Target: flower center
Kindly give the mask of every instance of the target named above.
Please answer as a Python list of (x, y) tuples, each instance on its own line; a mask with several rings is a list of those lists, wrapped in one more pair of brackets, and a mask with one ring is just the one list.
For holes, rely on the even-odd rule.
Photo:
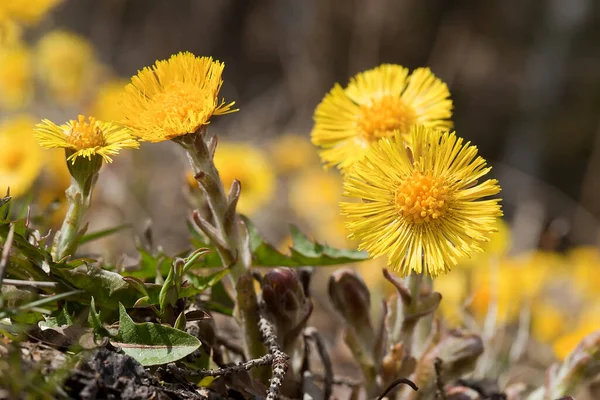
[(206, 98), (206, 91), (196, 90), (185, 85), (182, 83), (176, 82), (156, 95), (153, 100), (154, 105), (152, 110), (151, 117), (156, 126), (163, 126), (173, 120), (177, 122), (192, 120), (197, 121), (200, 125), (205, 123), (210, 116), (211, 111), (210, 107), (214, 108), (214, 102)]
[(443, 178), (438, 177), (434, 177), (430, 174), (424, 175), (416, 170), (411, 177), (405, 181), (396, 189), (395, 198), (396, 208), (398, 213), (413, 223), (419, 224), (440, 218), (448, 211), (448, 200), (450, 199), (449, 188), (444, 182)]
[(398, 129), (402, 133), (407, 133), (416, 120), (416, 116), (414, 110), (403, 102), (398, 96), (387, 95), (375, 101), (370, 105), (362, 105), (360, 108), (360, 115), (358, 121), (358, 127), (362, 137), (369, 141), (375, 141), (383, 137), (389, 136), (394, 130)]
[(102, 131), (96, 124), (96, 119), (90, 116), (87, 123), (83, 115), (79, 115), (77, 120), (71, 120), (72, 128), (67, 134), (67, 143), (74, 149), (79, 150), (102, 147), (106, 145), (106, 142)]

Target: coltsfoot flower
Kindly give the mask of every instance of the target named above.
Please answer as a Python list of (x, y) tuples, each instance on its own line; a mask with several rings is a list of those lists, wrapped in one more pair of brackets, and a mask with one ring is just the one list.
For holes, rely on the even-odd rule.
[(123, 148), (139, 148), (139, 142), (133, 138), (127, 128), (111, 122), (98, 121), (93, 116), (86, 119), (84, 115), (79, 115), (77, 120), (71, 120), (60, 126), (46, 119), (35, 126), (36, 137), (41, 147), (46, 148), (64, 148), (71, 151), (67, 159), (74, 164), (77, 157), (91, 158), (96, 155), (100, 156), (107, 162), (112, 162), (111, 156), (117, 154)]
[(61, 103), (68, 104), (78, 102), (96, 82), (100, 71), (100, 67), (95, 56), (93, 45), (84, 37), (64, 30), (54, 30), (44, 35), (36, 45), (36, 57), (37, 73), (40, 80), (48, 89), (52, 96)]
[(33, 77), (32, 58), (30, 49), (23, 43), (18, 42), (8, 46), (0, 46), (0, 94), (0, 107), (14, 110), (28, 106), (31, 99), (33, 90)]
[(356, 161), (361, 159), (370, 146), (382, 138), (391, 136), (398, 130), (406, 140), (412, 125), (419, 124), (432, 128), (449, 129), (452, 125), (450, 120), (452, 105), (447, 85), (433, 75), (428, 68), (417, 68), (409, 77), (408, 69), (398, 65), (384, 64), (378, 67), (358, 74), (353, 78), (345, 89), (338, 84), (328, 93), (315, 110), (314, 116), (315, 124), (311, 134), (313, 144), (322, 148), (319, 154), (326, 166), (338, 166), (341, 170), (345, 170)]
[(488, 173), (490, 169), (483, 158), (477, 156), (477, 148), (459, 138), (453, 133), (442, 132), (421, 126), (414, 126), (410, 133), (410, 148), (406, 146), (400, 130), (391, 137), (382, 139), (371, 147), (364, 157), (355, 164), (345, 177), (344, 186), (345, 196), (363, 200), (358, 203), (341, 203), (342, 214), (346, 216), (346, 228), (351, 233), (349, 237), (360, 241), (359, 249), (368, 251), (371, 257), (388, 256), (388, 265), (397, 272), (407, 276), (412, 271), (435, 276), (448, 271), (462, 258), (468, 256), (474, 251), (481, 251), (481, 244), (489, 240), (489, 234), (496, 229), (496, 218), (502, 215), (498, 199), (480, 200), (484, 197), (495, 195), (501, 190), (496, 180), (490, 179), (478, 184), (478, 180)]
[(225, 142), (220, 142), (214, 156), (214, 163), (225, 188), (228, 189), (235, 179), (239, 180), (242, 188), (237, 207), (238, 212), (248, 215), (254, 213), (270, 201), (273, 195), (276, 183), (276, 178), (272, 166), (264, 153), (257, 148), (245, 143)]
[(5, 0), (0, 2), (0, 15), (27, 24), (36, 24), (49, 12), (55, 7), (63, 1), (61, 0)]
[(167, 60), (158, 61), (151, 67), (146, 67), (137, 74), (126, 87), (122, 102), (124, 117), (123, 123), (132, 129), (134, 135), (145, 141), (159, 142), (196, 132), (202, 126), (208, 124), (212, 115), (221, 115), (238, 111), (232, 108), (235, 102), (227, 103), (218, 101), (218, 94), (223, 82), (222, 75), (224, 64), (207, 57), (197, 57), (189, 52), (175, 54)]
[(33, 117), (26, 115), (20, 115), (5, 121), (0, 124), (0, 197), (6, 193), (7, 187), (10, 187), (12, 197), (18, 197), (25, 193), (31, 186), (36, 179), (41, 169), (41, 149), (36, 145), (32, 132), (34, 121)]

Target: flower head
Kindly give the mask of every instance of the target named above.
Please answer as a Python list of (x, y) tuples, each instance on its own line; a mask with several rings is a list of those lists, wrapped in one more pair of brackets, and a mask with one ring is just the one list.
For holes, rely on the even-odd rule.
[(0, 124), (0, 195), (4, 195), (8, 186), (11, 190), (11, 195), (17, 197), (25, 193), (32, 185), (41, 170), (41, 152), (38, 146), (36, 146), (32, 133), (34, 122), (33, 118), (28, 116), (23, 115), (15, 117)]
[(363, 200), (358, 203), (341, 203), (342, 214), (346, 216), (346, 227), (350, 233), (350, 237), (360, 240), (359, 249), (367, 250), (373, 258), (388, 254), (388, 265), (396, 271), (406, 275), (413, 271), (436, 276), (454, 267), (459, 259), (468, 256), (474, 251), (481, 251), (480, 244), (489, 240), (489, 234), (495, 230), (495, 220), (502, 214), (497, 199), (481, 200), (481, 198), (497, 194), (500, 190), (496, 180), (477, 181), (490, 170), (483, 158), (477, 156), (477, 148), (456, 137), (454, 133), (446, 133), (417, 125), (410, 132), (410, 147), (406, 147), (400, 132), (373, 145), (365, 155), (346, 175), (344, 184), (345, 196)]
[(30, 24), (36, 24), (50, 11), (63, 0), (7, 0), (0, 2), (0, 14), (23, 23)]
[(59, 101), (66, 104), (77, 102), (93, 85), (98, 76), (99, 68), (92, 44), (83, 37), (67, 31), (55, 30), (44, 35), (36, 45), (37, 65), (37, 72), (41, 82), (46, 85), (51, 94)]
[(196, 57), (192, 53), (186, 52), (171, 56), (168, 60), (158, 61), (151, 67), (146, 67), (137, 74), (126, 87), (122, 102), (124, 114), (124, 123), (132, 129), (134, 135), (146, 141), (157, 142), (168, 140), (195, 132), (202, 126), (208, 124), (211, 116), (226, 114), (237, 111), (231, 108), (235, 102), (225, 104), (224, 99), (219, 103), (218, 94), (223, 82), (221, 76), (225, 65), (208, 57)]
[(25, 44), (18, 42), (9, 46), (0, 46), (0, 94), (0, 106), (10, 109), (18, 109), (27, 106), (31, 99), (33, 90), (33, 73), (31, 51)]
[(74, 164), (77, 157), (84, 157), (90, 159), (95, 155), (99, 155), (107, 162), (112, 162), (111, 155), (116, 155), (122, 148), (139, 148), (139, 142), (132, 137), (127, 128), (108, 122), (97, 121), (93, 116), (86, 119), (83, 115), (79, 115), (77, 120), (72, 120), (60, 126), (46, 119), (36, 125), (35, 131), (39, 144), (44, 148), (64, 148), (72, 151), (68, 158)]
[(437, 78), (426, 68), (418, 68), (409, 77), (408, 69), (398, 65), (385, 64), (378, 67), (356, 75), (345, 89), (338, 84), (328, 93), (316, 109), (314, 116), (315, 123), (312, 133), (312, 140), (315, 145), (321, 147), (320, 155), (326, 166), (337, 165), (341, 170), (345, 170), (356, 161), (363, 157), (369, 147), (382, 137), (391, 137), (397, 130), (407, 139), (411, 127), (417, 123), (427, 127), (449, 129), (452, 125), (450, 120), (452, 105), (447, 86)]

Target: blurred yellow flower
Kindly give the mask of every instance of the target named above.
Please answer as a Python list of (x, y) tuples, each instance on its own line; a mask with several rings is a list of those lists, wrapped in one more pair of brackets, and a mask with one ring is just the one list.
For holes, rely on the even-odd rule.
[(220, 142), (216, 150), (214, 158), (214, 162), (224, 186), (226, 193), (235, 179), (241, 182), (241, 193), (237, 208), (238, 212), (244, 214), (252, 214), (265, 205), (271, 200), (275, 186), (275, 175), (272, 167), (264, 153), (257, 148), (245, 143), (224, 142)]
[(7, 47), (12, 46), (16, 44), (21, 40), (22, 34), (22, 27), (13, 20), (8, 18), (2, 14), (2, 12), (0, 9), (0, 47), (4, 46)]
[(274, 165), (278, 173), (283, 174), (288, 174), (298, 172), (318, 164), (317, 154), (308, 137), (292, 134), (286, 134), (277, 138), (273, 143), (270, 151), (273, 158)]
[(50, 10), (63, 1), (61, 0), (2, 0), (0, 3), (0, 14), (23, 23), (30, 24), (37, 24)]
[(340, 169), (345, 170), (356, 161), (362, 158), (369, 147), (381, 138), (392, 136), (398, 130), (404, 139), (408, 139), (410, 128), (414, 125), (419, 124), (431, 128), (449, 129), (453, 126), (450, 120), (452, 103), (447, 85), (433, 75), (428, 68), (418, 68), (409, 76), (409, 70), (399, 65), (384, 64), (378, 67), (358, 74), (352, 79), (345, 90), (338, 83), (324, 98), (315, 110), (314, 117), (315, 124), (311, 134), (313, 143), (322, 148), (320, 155), (326, 166), (337, 165)]
[(123, 111), (120, 103), (121, 99), (125, 92), (124, 89), (128, 82), (122, 79), (115, 79), (101, 85), (90, 108), (89, 115), (95, 115), (98, 119), (106, 121), (120, 121), (123, 117)]
[(33, 91), (33, 73), (31, 51), (22, 43), (18, 43), (10, 46), (0, 46), (0, 106), (13, 110), (22, 108), (27, 106), (31, 99)]
[(99, 69), (92, 44), (85, 38), (70, 32), (60, 30), (56, 30), (46, 34), (41, 38), (36, 47), (37, 64), (37, 72), (41, 82), (46, 85), (48, 89), (57, 101), (64, 103), (73, 103), (79, 101), (94, 83)]
[(66, 148), (71, 154), (66, 158), (74, 164), (77, 157), (83, 157), (91, 159), (93, 155), (99, 155), (107, 162), (112, 162), (111, 155), (116, 155), (123, 148), (139, 148), (139, 142), (133, 138), (127, 128), (108, 122), (97, 121), (93, 116), (86, 119), (83, 115), (79, 115), (77, 120), (71, 120), (64, 124), (59, 126), (49, 120), (45, 119), (35, 127), (36, 138), (41, 146), (46, 149), (55, 148)]
[(588, 335), (600, 330), (600, 308), (598, 303), (594, 308), (594, 313), (588, 313), (591, 315), (582, 316), (578, 325), (575, 329), (557, 339), (553, 344), (553, 351), (556, 357), (561, 360), (565, 359), (571, 351), (575, 349), (578, 344)]
[(532, 334), (540, 343), (550, 343), (564, 332), (569, 322), (564, 310), (562, 310), (554, 304), (549, 304), (546, 302), (534, 302), (532, 305)]
[(342, 214), (346, 216), (346, 228), (351, 233), (349, 237), (360, 241), (359, 249), (368, 251), (372, 258), (388, 255), (388, 266), (405, 276), (414, 271), (435, 277), (455, 266), (460, 258), (468, 257), (473, 251), (482, 251), (480, 244), (489, 240), (489, 234), (496, 229), (495, 221), (502, 213), (497, 199), (485, 200), (481, 198), (496, 195), (500, 190), (496, 180), (492, 179), (477, 183), (490, 169), (483, 158), (477, 156), (477, 148), (450, 133), (445, 133), (417, 125), (411, 131), (411, 146), (408, 151), (400, 132), (389, 138), (384, 138), (370, 148), (365, 157), (358, 161), (345, 177), (343, 195), (363, 201), (359, 203), (341, 203)]
[(442, 294), (442, 300), (439, 306), (440, 311), (449, 325), (457, 328), (463, 322), (463, 305), (468, 295), (468, 284), (467, 273), (464, 271), (456, 271), (456, 273), (442, 275), (436, 278), (433, 283), (435, 292), (436, 291)]
[(218, 101), (218, 94), (223, 82), (222, 75), (224, 64), (207, 57), (197, 57), (189, 52), (175, 54), (167, 60), (158, 61), (151, 67), (146, 67), (131, 79), (131, 83), (126, 86), (122, 104), (124, 115), (124, 123), (132, 129), (134, 135), (146, 141), (159, 142), (196, 132), (199, 128), (207, 124), (213, 115), (221, 115), (238, 111), (232, 108), (235, 102), (227, 103)]
[(26, 115), (20, 115), (4, 121), (0, 125), (0, 195), (5, 194), (7, 187), (10, 187), (12, 196), (18, 197), (24, 194), (31, 186), (40, 172), (41, 166), (41, 152), (35, 141), (33, 134), (34, 119), (30, 116)]
[(588, 247), (581, 247), (573, 249), (567, 254), (566, 264), (577, 289), (589, 299), (595, 299), (599, 298), (600, 279), (600, 251), (595, 247), (590, 246)]
[(320, 168), (315, 167), (308, 169), (292, 178), (289, 183), (288, 201), (292, 211), (308, 225), (316, 240), (324, 242), (334, 246), (346, 246), (348, 242), (343, 220), (339, 212), (339, 202), (342, 198), (342, 178), (336, 171), (325, 171)]

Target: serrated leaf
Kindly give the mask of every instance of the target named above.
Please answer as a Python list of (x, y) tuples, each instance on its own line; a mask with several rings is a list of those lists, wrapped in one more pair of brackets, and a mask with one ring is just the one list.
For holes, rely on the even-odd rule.
[(190, 354), (200, 347), (200, 341), (195, 337), (190, 335), (183, 331), (166, 326), (150, 323), (135, 323), (127, 313), (125, 307), (121, 304), (119, 304), (120, 323), (117, 338), (111, 340), (111, 344), (121, 348), (123, 352), (137, 360), (142, 366), (159, 365), (176, 361)]
[(96, 310), (94, 297), (91, 297), (88, 318), (88, 323), (93, 330), (96, 335), (103, 336), (110, 336), (110, 333), (106, 329), (102, 323), (100, 317), (100, 313)]
[(125, 229), (131, 228), (131, 224), (125, 224), (114, 227), (86, 234), (81, 237), (79, 241), (79, 246), (89, 242), (105, 237)]

